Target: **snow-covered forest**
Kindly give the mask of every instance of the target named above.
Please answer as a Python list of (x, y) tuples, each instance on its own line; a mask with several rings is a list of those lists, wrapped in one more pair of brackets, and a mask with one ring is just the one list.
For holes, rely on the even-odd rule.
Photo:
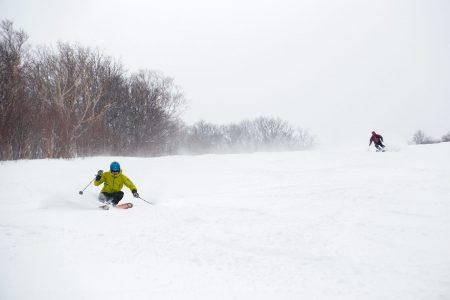
[(235, 152), (262, 150), (304, 149), (313, 145), (314, 139), (307, 130), (293, 127), (279, 118), (263, 117), (227, 125), (217, 125), (201, 121), (187, 126), (180, 117), (186, 106), (187, 102), (181, 88), (173, 80), (159, 72), (144, 70), (130, 72), (119, 62), (98, 50), (76, 44), (59, 42), (55, 48), (43, 46), (33, 47), (27, 43), (28, 37), (25, 31), (14, 28), (12, 21), (2, 20), (0, 32), (0, 160), (10, 160), (32, 158), (65, 158), (105, 154), (120, 155), (149, 156), (180, 153)]

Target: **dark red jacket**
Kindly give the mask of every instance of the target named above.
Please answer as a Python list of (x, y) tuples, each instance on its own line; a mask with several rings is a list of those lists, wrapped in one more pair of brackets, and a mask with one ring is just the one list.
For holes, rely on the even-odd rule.
[(369, 141), (370, 141), (369, 146), (374, 142), (375, 145), (381, 143), (379, 142), (383, 142), (383, 137), (380, 135), (374, 132), (372, 132), (372, 135)]

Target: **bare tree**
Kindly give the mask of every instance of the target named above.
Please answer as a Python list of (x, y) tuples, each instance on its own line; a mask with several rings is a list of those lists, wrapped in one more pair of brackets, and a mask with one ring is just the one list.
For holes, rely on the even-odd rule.
[(248, 120), (244, 120), (237, 124), (233, 123), (225, 127), (224, 132), (224, 140), (226, 144), (227, 151), (234, 152), (248, 152), (255, 151), (257, 148), (254, 142), (254, 137), (252, 131), (253, 123)]
[(196, 153), (206, 153), (217, 152), (221, 150), (224, 142), (224, 136), (221, 130), (220, 126), (213, 124), (201, 120), (192, 125), (189, 131), (189, 136), (187, 140), (187, 147), (191, 152)]
[(436, 140), (431, 137), (426, 135), (422, 130), (418, 130), (414, 135), (412, 139), (412, 143), (417, 144), (429, 144), (438, 143), (440, 142)]
[(129, 154), (150, 155), (156, 155), (169, 152), (174, 151), (174, 140), (180, 129), (178, 117), (185, 103), (185, 98), (179, 87), (175, 85), (173, 79), (166, 77), (159, 73), (148, 71), (141, 71), (131, 75), (127, 83), (128, 89), (126, 101), (121, 101), (114, 109), (109, 117), (114, 131), (119, 131), (123, 132), (126, 143), (122, 146), (122, 150)]
[(296, 144), (295, 148), (301, 150), (314, 148), (316, 141), (314, 136), (310, 134), (308, 129), (298, 128), (297, 128), (294, 140)]
[(72, 157), (76, 155), (77, 141), (89, 128), (105, 114), (112, 105), (104, 96), (108, 88), (111, 88), (115, 78), (121, 76), (122, 70), (121, 66), (114, 63), (112, 59), (90, 49), (63, 43), (59, 43), (56, 51), (44, 47), (38, 51), (33, 61), (30, 76), (35, 88), (36, 96), (44, 107), (47, 114), (47, 120), (52, 120), (46, 124), (46, 134), (42, 137), (47, 146), (46, 151), (49, 157)]
[(28, 49), (26, 43), (28, 37), (24, 31), (20, 30), (14, 30), (12, 21), (4, 20), (0, 24), (0, 158), (5, 159), (13, 159), (24, 158), (28, 149), (26, 140), (29, 133), (30, 121), (29, 115), (30, 111), (26, 106), (26, 87), (24, 77), (24, 58), (27, 54)]
[(259, 117), (254, 122), (254, 128), (255, 130), (254, 135), (257, 136), (261, 148), (268, 150), (275, 150), (288, 149), (294, 146), (290, 143), (293, 141), (294, 129), (286, 122), (279, 118)]
[(0, 159), (36, 158), (43, 157), (70, 157), (103, 153), (126, 154), (132, 153), (146, 155), (174, 153), (184, 140), (181, 136), (185, 129), (179, 117), (184, 107), (185, 99), (181, 90), (172, 79), (156, 72), (144, 71), (126, 76), (121, 65), (96, 50), (66, 43), (58, 43), (56, 48), (41, 47), (30, 53), (25, 45), (28, 36), (22, 31), (14, 30), (11, 21), (2, 21), (0, 31)]
[(441, 140), (443, 141), (441, 142), (450, 142), (450, 133), (449, 131), (446, 135), (442, 136)]
[(245, 120), (237, 124), (224, 125), (220, 126), (202, 121), (200, 121), (191, 126), (187, 132), (186, 145), (185, 149), (193, 153), (232, 152), (273, 151), (296, 150), (302, 150), (312, 147), (314, 143), (314, 139), (307, 130), (300, 128), (296, 131), (286, 122), (278, 118), (261, 117), (251, 121)]

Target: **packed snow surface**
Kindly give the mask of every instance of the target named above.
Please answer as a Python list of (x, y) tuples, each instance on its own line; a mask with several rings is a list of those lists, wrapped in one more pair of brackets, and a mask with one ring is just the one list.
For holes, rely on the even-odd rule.
[[(153, 158), (107, 157), (66, 160), (39, 160), (0, 163), (0, 199), (0, 300), (55, 299), (331, 299), (415, 300), (450, 299), (450, 142), (435, 145), (403, 146), (384, 153), (376, 153), (363, 148), (277, 153), (261, 153), (229, 155), (180, 156)], [(82, 196), (77, 193), (91, 181), (98, 169), (107, 170), (112, 160), (120, 161), (124, 173), (135, 183), (142, 198), (155, 204), (151, 205), (133, 197), (126, 187), (124, 202), (133, 202), (135, 206), (127, 210), (120, 209), (100, 210), (97, 198), (100, 188), (90, 185)]]

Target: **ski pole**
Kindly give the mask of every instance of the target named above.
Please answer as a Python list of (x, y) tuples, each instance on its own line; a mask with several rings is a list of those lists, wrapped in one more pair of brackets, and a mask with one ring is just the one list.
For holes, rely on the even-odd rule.
[(153, 205), (153, 203), (146, 200), (140, 197), (136, 197), (151, 205)]
[(84, 189), (79, 191), (79, 194), (82, 195), (83, 195), (83, 193), (92, 183), (95, 179), (94, 177)]

